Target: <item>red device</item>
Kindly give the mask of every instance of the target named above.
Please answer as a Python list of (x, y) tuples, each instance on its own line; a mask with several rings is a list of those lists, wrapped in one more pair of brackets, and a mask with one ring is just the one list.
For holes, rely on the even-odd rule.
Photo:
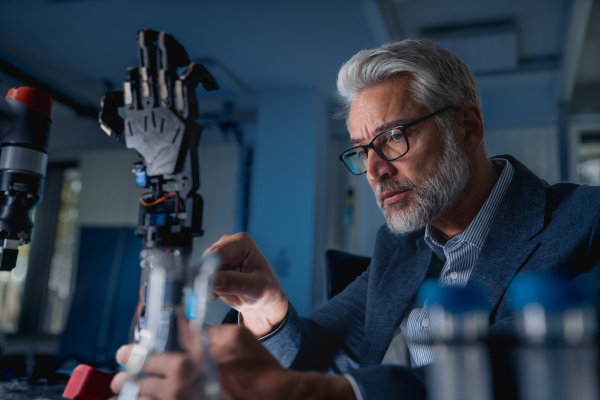
[(73, 400), (106, 400), (113, 396), (110, 385), (113, 375), (97, 370), (87, 365), (79, 364), (74, 370), (63, 393), (63, 397)]

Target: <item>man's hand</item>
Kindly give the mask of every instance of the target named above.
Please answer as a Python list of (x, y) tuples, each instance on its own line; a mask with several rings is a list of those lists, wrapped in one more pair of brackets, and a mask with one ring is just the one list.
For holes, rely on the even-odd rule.
[[(161, 399), (194, 400), (200, 398), (201, 360), (195, 360), (186, 353), (165, 352), (151, 357), (145, 365), (144, 373), (156, 375), (138, 380), (139, 390), (138, 399)], [(126, 372), (119, 372), (113, 379), (111, 383), (111, 390), (115, 393), (119, 393), (123, 385), (129, 376)], [(116, 357), (119, 364), (126, 364), (131, 352), (133, 345), (128, 345), (120, 348)]]
[(277, 328), (285, 318), (288, 310), (288, 300), (280, 285), (275, 273), (250, 236), (245, 233), (239, 233), (233, 236), (225, 235), (205, 252), (217, 252), (222, 258), (223, 265), (215, 277), (215, 282), (212, 300), (222, 297), (224, 302), (241, 313), (244, 325), (257, 337), (263, 337)]
[(231, 324), (213, 327), (209, 331), (211, 354), (218, 365), (225, 394), (234, 399), (262, 400), (277, 399), (297, 400), (314, 399), (323, 399), (334, 400), (339, 399), (350, 400), (355, 399), (353, 390), (349, 382), (346, 378), (338, 376), (329, 376), (321, 374), (296, 372), (284, 369), (252, 334), (246, 328)]
[[(288, 400), (323, 399), (333, 400), (340, 399), (354, 399), (354, 394), (349, 382), (344, 378), (312, 373), (301, 373), (284, 369), (268, 352), (246, 328), (232, 324), (209, 328), (210, 355), (218, 367), (222, 383), (224, 399), (264, 400), (284, 398)], [(144, 371), (158, 376), (144, 378), (139, 381), (139, 399), (178, 400), (198, 399), (202, 398), (200, 389), (201, 373), (204, 364), (200, 346), (192, 343), (200, 343), (196, 332), (187, 331), (184, 336), (182, 347), (187, 348), (186, 353), (172, 353), (168, 352), (153, 356), (148, 362)], [(127, 378), (127, 373), (118, 373), (112, 381), (111, 388), (116, 394)], [(117, 354), (117, 361), (122, 364), (126, 363), (130, 353), (132, 345), (121, 347)]]
[[(146, 363), (144, 367), (144, 372), (153, 376), (143, 378), (138, 381), (139, 391), (138, 400), (161, 399), (193, 400), (202, 398), (200, 383), (201, 376), (204, 369), (204, 358), (200, 338), (200, 329), (185, 318), (181, 308), (177, 311), (178, 341), (184, 352), (167, 352), (152, 356)], [(116, 374), (111, 383), (111, 390), (115, 393), (119, 393), (124, 383), (130, 377), (126, 371)], [(133, 344), (129, 344), (121, 347), (117, 352), (116, 359), (119, 364), (126, 365), (132, 352)]]

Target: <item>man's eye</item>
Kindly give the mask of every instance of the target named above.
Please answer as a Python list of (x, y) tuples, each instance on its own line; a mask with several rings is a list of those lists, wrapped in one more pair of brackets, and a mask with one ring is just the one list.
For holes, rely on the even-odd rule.
[(401, 131), (397, 129), (395, 129), (390, 132), (390, 139), (396, 141), (401, 140), (403, 135)]

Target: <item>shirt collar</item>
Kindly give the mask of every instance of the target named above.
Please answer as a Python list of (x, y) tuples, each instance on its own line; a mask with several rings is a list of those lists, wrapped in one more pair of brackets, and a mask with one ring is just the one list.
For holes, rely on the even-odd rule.
[(426, 227), (424, 240), (432, 250), (441, 260), (445, 260), (445, 253), (453, 251), (457, 249), (466, 243), (473, 245), (479, 250), (481, 249), (489, 231), (491, 224), (502, 201), (514, 173), (514, 167), (506, 159), (500, 158), (489, 159), (495, 172), (500, 174), (499, 178), (489, 196), (480, 210), (465, 231), (450, 240), (444, 246), (436, 238), (437, 233), (429, 223)]

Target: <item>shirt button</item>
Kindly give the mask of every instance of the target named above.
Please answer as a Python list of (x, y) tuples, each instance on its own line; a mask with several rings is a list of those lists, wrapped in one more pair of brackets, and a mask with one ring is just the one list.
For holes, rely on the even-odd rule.
[(421, 324), (423, 328), (427, 328), (429, 325), (429, 320), (430, 319), (426, 318), (422, 320)]
[(458, 273), (454, 271), (452, 271), (449, 275), (452, 280), (456, 280), (458, 277)]

